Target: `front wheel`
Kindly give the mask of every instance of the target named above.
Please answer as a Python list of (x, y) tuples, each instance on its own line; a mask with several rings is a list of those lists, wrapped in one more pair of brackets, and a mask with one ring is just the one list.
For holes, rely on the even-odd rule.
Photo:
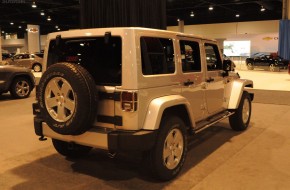
[(251, 98), (248, 92), (244, 91), (241, 98), (238, 108), (236, 109), (234, 114), (229, 117), (229, 119), (230, 125), (233, 130), (240, 131), (246, 130), (250, 122), (251, 114)]
[(150, 162), (152, 171), (154, 175), (158, 178), (162, 180), (168, 180), (172, 179), (177, 176), (181, 169), (185, 161), (186, 156), (187, 152), (187, 142), (185, 125), (182, 119), (176, 116), (169, 116), (163, 118), (160, 126), (160, 132), (159, 132), (156, 144), (150, 153)]
[(78, 144), (70, 143), (63, 141), (55, 139), (52, 139), (52, 141), (53, 145), (57, 152), (64, 156), (68, 157), (69, 158), (78, 158), (83, 157), (89, 154), (89, 153), (92, 148), (87, 146), (80, 145)]
[(25, 78), (19, 77), (20, 78), (15, 78), (10, 88), (10, 92), (13, 98), (21, 99), (23, 98), (27, 98), (30, 94), (32, 90), (32, 82)]
[(252, 63), (250, 61), (247, 65), (248, 70), (253, 70), (254, 68)]

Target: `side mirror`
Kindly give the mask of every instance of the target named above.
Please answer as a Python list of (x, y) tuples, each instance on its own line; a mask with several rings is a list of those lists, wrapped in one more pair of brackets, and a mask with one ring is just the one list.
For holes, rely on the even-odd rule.
[(226, 71), (232, 71), (233, 67), (232, 69), (232, 61), (230, 60), (223, 60), (223, 70)]

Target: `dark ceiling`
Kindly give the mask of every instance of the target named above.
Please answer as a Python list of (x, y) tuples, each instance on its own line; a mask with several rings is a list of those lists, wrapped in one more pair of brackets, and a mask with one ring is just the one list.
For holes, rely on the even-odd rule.
[[(166, 0), (167, 26), (173, 26), (177, 25), (177, 19), (181, 19), (184, 20), (185, 25), (196, 24), (221, 23), (266, 20), (277, 20), (282, 18), (282, 0), (203, 0)], [(37, 8), (32, 8), (32, 0), (3, 0), (0, 3), (0, 26), (2, 30), (8, 33), (17, 32), (19, 36), (23, 36), (27, 24), (36, 24), (41, 26), (41, 33), (44, 34), (51, 32), (57, 31), (56, 25), (62, 30), (65, 30), (79, 28), (80, 24), (79, 9), (80, 9), (79, 0), (35, 0)], [(51, 17), (52, 21), (47, 21), (47, 16)], [(214, 10), (208, 10), (211, 5)], [(267, 10), (261, 11), (262, 6)], [(190, 16), (191, 12), (193, 12), (194, 16)], [(44, 16), (40, 15), (43, 10)], [(236, 13), (241, 16), (236, 17)], [(9, 24), (13, 21), (13, 25)]]

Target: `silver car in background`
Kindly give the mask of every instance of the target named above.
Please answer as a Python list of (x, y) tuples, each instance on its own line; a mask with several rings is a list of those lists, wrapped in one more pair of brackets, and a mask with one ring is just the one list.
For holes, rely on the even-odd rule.
[(7, 61), (9, 65), (12, 65), (19, 66), (34, 70), (36, 72), (40, 72), (42, 71), (43, 53), (36, 53), (32, 54), (26, 53), (20, 53), (15, 55)]

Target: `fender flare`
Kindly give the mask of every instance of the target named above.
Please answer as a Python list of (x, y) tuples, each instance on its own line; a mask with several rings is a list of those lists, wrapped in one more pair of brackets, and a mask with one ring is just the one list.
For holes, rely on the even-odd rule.
[(194, 116), (190, 108), (190, 103), (183, 96), (177, 95), (169, 95), (171, 96), (166, 96), (157, 98), (152, 100), (149, 105), (145, 118), (145, 121), (143, 127), (144, 130), (155, 130), (159, 128), (162, 117), (165, 110), (166, 109), (173, 106), (184, 105), (189, 115), (189, 118), (194, 128), (195, 124), (194, 119)]
[(242, 79), (238, 79), (234, 81), (233, 81), (231, 85), (231, 87), (228, 105), (227, 109), (237, 109), (239, 105), (239, 103), (241, 99), (244, 89), (248, 87), (249, 88), (253, 88), (253, 82), (252, 80)]

